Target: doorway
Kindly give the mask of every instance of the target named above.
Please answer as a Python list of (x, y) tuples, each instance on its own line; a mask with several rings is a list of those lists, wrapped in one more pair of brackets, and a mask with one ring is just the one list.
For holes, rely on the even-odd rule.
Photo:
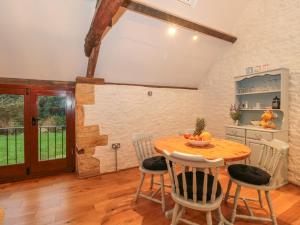
[(74, 167), (74, 132), (75, 128), (74, 103), (74, 90), (66, 88), (50, 87), (11, 85), (0, 85), (0, 181), (3, 182), (31, 177), (43, 176), (65, 171), (72, 171)]

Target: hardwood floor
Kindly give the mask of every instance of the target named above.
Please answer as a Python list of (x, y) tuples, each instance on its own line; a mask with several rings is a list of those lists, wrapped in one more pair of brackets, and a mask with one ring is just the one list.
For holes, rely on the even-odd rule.
[[(0, 185), (0, 207), (4, 208), (5, 212), (4, 224), (11, 225), (38, 225), (51, 224), (92, 225), (96, 224), (111, 225), (166, 225), (170, 223), (161, 211), (160, 205), (141, 198), (136, 205), (133, 201), (133, 197), (139, 180), (139, 173), (137, 168), (117, 173), (104, 175), (100, 177), (81, 180), (76, 178), (75, 174), (68, 174), (8, 184), (4, 184)], [(300, 224), (300, 188), (296, 186), (289, 184), (271, 193), (279, 225), (292, 225)], [(187, 210), (186, 216), (201, 224), (205, 224), (205, 217), (203, 213), (191, 211)], [(232, 200), (227, 205), (223, 205), (222, 210), (224, 215), (229, 219), (231, 212)], [(242, 195), (246, 195), (252, 197), (256, 196), (254, 191), (242, 189)], [(237, 220), (236, 225), (265, 224), (271, 223), (260, 223), (248, 222)], [(221, 179), (224, 193), (227, 182), (227, 176), (224, 174)], [(167, 194), (167, 209), (172, 208), (172, 201), (169, 194)], [(151, 181), (147, 178), (147, 183), (144, 188), (146, 191)], [(240, 202), (239, 211), (246, 211)], [(265, 214), (267, 210), (258, 210), (259, 214)]]

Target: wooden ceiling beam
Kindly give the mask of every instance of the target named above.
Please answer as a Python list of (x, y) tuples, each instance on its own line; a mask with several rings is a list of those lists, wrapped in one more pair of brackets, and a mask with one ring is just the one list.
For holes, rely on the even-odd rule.
[(158, 19), (187, 28), (207, 35), (223, 40), (229, 42), (234, 43), (237, 39), (237, 37), (231, 35), (203, 25), (193, 22), (187, 20), (179, 17), (160, 10), (143, 4), (132, 0), (125, 0), (122, 6), (132, 11), (140, 13)]
[(107, 28), (112, 26), (112, 19), (119, 9), (124, 2), (124, 0), (98, 0), (96, 7), (96, 11), (88, 33), (85, 39), (85, 54), (89, 59), (87, 71), (86, 77), (94, 77), (95, 71), (102, 37), (105, 32)]
[(77, 77), (76, 78), (76, 83), (81, 83), (92, 84), (101, 85), (105, 83), (105, 82), (103, 78), (92, 78), (79, 76)]
[(123, 4), (124, 0), (103, 0), (98, 2), (93, 20), (89, 31), (86, 37), (85, 42), (85, 53), (88, 58), (91, 55), (92, 49), (100, 44), (102, 36), (107, 28), (108, 27), (110, 26), (112, 19), (117, 12), (121, 5)]

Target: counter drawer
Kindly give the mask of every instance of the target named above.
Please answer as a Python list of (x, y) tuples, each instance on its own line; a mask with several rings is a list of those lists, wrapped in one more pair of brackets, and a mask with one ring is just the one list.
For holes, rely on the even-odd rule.
[(245, 137), (245, 133), (246, 135), (245, 129), (234, 128), (228, 127), (226, 129), (226, 135), (241, 137)]
[(237, 142), (243, 144), (245, 144), (245, 138), (243, 137), (238, 137), (234, 136), (226, 135), (226, 139), (229, 140)]
[(273, 139), (273, 133), (269, 132), (259, 131), (251, 130), (247, 130), (247, 139), (261, 140), (262, 139), (267, 140), (269, 141)]

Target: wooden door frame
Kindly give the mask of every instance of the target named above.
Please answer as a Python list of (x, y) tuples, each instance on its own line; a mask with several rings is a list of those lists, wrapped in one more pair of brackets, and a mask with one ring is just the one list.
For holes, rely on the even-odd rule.
[(1, 177), (0, 181), (2, 182), (6, 182), (16, 178), (17, 179), (21, 178), (26, 176), (26, 170), (30, 165), (30, 143), (28, 133), (29, 135), (30, 129), (30, 122), (28, 119), (30, 115), (29, 105), (30, 101), (30, 95), (28, 95), (28, 90), (25, 88), (21, 88), (9, 87), (0, 85), (0, 94), (4, 94), (19, 95), (24, 96), (24, 112), (23, 110), (24, 116), (24, 162), (23, 164), (19, 164), (11, 165), (1, 166), (0, 173)]
[[(72, 104), (70, 115), (70, 136), (69, 145), (71, 145), (73, 150), (75, 147), (75, 82), (51, 81), (24, 79), (4, 78), (0, 78), (0, 90), (7, 91), (21, 89), (25, 90), (27, 95), (24, 97), (24, 108), (25, 106), (25, 98), (27, 99), (26, 104), (30, 105), (30, 94), (31, 90), (36, 90), (63, 91), (67, 91), (71, 93), (71, 106)], [(26, 169), (30, 164), (30, 147), (31, 149), (30, 141), (26, 141), (25, 137), (24, 144), (24, 161), (26, 156), (26, 160), (28, 161), (23, 164), (25, 173), (18, 175), (20, 176), (6, 178), (4, 179), (0, 178), (0, 183), (16, 181), (31, 178), (39, 177), (47, 175), (52, 175), (63, 172), (62, 171), (52, 172), (47, 172), (39, 174), (32, 174), (26, 175)], [(29, 133), (31, 128), (31, 114), (30, 110), (24, 110), (24, 130), (25, 128), (25, 119), (26, 117), (26, 128), (29, 130), (25, 133)], [(73, 153), (71, 157), (70, 157), (68, 169), (66, 172), (70, 172), (75, 170), (75, 156)], [(2, 167), (0, 171), (2, 173), (9, 172), (6, 168)], [(25, 151), (25, 144), (26, 146), (27, 151)]]
[[(49, 174), (61, 171), (65, 171), (67, 172), (73, 170), (73, 166), (70, 162), (74, 161), (74, 149), (75, 145), (71, 142), (74, 142), (73, 135), (71, 134), (74, 129), (72, 121), (74, 121), (74, 114), (73, 112), (75, 107), (72, 100), (74, 97), (72, 92), (68, 90), (58, 90), (32, 89), (31, 96), (31, 110), (32, 108), (31, 116), (38, 116), (38, 96), (65, 96), (69, 102), (71, 100), (70, 107), (66, 107), (66, 158), (53, 160), (39, 161), (38, 154), (38, 125), (36, 126), (31, 125), (31, 136), (32, 140), (31, 141), (32, 145), (31, 148), (32, 152), (31, 157), (31, 174), (35, 175), (44, 174)], [(44, 169), (45, 166), (48, 169)]]

